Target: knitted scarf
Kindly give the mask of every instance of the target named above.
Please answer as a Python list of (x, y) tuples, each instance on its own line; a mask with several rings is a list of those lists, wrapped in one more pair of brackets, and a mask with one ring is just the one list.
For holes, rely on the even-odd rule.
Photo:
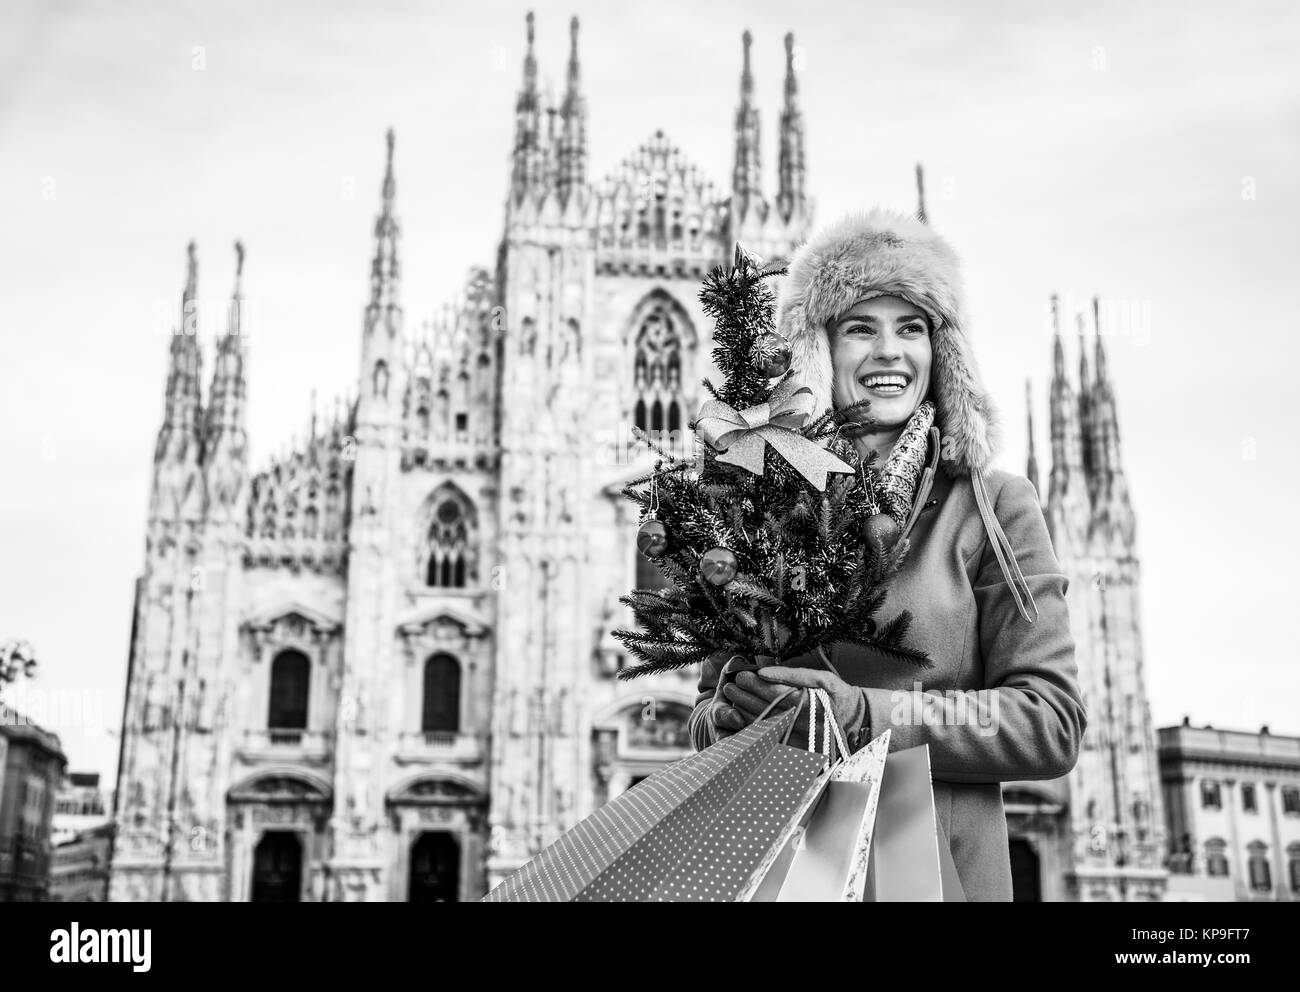
[(910, 516), (918, 482), (926, 460), (929, 434), (935, 415), (934, 405), (927, 399), (920, 404), (909, 420), (887, 459), (877, 471), (880, 482), (880, 505), (869, 506), (870, 513), (885, 512), (902, 528)]

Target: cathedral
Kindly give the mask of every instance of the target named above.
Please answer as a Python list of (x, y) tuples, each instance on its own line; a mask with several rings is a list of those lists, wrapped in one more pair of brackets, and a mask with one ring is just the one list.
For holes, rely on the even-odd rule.
[[(191, 244), (179, 326), (171, 338), (163, 420), (156, 443), (143, 572), (136, 585), (119, 769), (110, 896), (113, 900), (294, 901), (460, 901), (476, 899), (605, 801), (691, 751), (685, 723), (696, 693), (693, 669), (621, 683), (615, 676), (629, 660), (611, 632), (632, 622), (618, 596), (663, 581), (636, 549), (637, 510), (620, 492), (654, 457), (631, 433), (634, 425), (683, 454), (711, 365), (711, 329), (696, 298), (706, 272), (730, 259), (736, 241), (768, 260), (786, 259), (812, 228), (793, 41), (787, 34), (775, 197), (764, 195), (749, 32), (745, 32), (730, 189), (715, 188), (660, 130), (603, 180), (591, 177), (576, 17), (571, 21), (566, 88), (557, 107), (541, 97), (530, 13), (502, 230), (494, 267), (472, 269), (460, 297), (419, 332), (408, 326), (402, 306), (395, 138), (388, 132), (355, 397), (317, 418), (301, 445), (254, 472), (247, 455), (245, 354), (238, 246), (234, 290), (205, 391), (196, 323), (198, 264)], [(1067, 780), (1005, 786), (1018, 899), (1159, 898), (1162, 829), (1152, 730), (1143, 687), (1133, 521), (1120, 464), (1115, 409), (1099, 335), (1076, 388), (1069, 379), (1058, 327), (1051, 405), (1052, 464), (1046, 504), (1053, 537), (1066, 569), (1090, 726), (1078, 767)]]

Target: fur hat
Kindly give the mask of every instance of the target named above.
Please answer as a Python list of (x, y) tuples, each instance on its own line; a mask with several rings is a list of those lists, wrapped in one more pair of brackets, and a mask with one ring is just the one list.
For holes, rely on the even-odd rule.
[(832, 361), (826, 324), (862, 300), (883, 295), (897, 296), (919, 307), (930, 317), (933, 358), (929, 395), (936, 405), (936, 423), (943, 435), (941, 461), (951, 474), (987, 469), (997, 448), (999, 434), (995, 410), (980, 378), (963, 322), (963, 296), (958, 257), (949, 244), (925, 223), (903, 214), (877, 209), (851, 214), (816, 232), (795, 251), (780, 290), (777, 326), (791, 346), (793, 367), (814, 394), (817, 415), (832, 406)]

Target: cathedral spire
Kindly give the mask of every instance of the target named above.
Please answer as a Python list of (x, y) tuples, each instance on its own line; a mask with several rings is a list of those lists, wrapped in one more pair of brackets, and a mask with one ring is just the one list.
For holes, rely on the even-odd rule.
[(180, 324), (171, 337), (163, 423), (160, 429), (155, 450), (155, 463), (167, 460), (178, 463), (190, 461), (196, 464), (200, 461), (200, 434), (202, 423), (201, 387), (201, 353), (198, 340), (197, 259), (195, 242), (191, 240), (187, 247), (187, 271), (182, 297)]
[(558, 187), (562, 201), (567, 204), (572, 192), (585, 184), (587, 151), (586, 140), (586, 101), (582, 94), (578, 48), (579, 19), (575, 16), (570, 20), (570, 52), (568, 65), (566, 90), (560, 113), (562, 124), (558, 166), (559, 170)]
[(928, 223), (928, 217), (925, 202), (924, 176), (922, 163), (917, 162), (915, 168), (917, 195), (917, 206), (916, 217), (923, 223)]
[(395, 132), (390, 126), (386, 134), (386, 169), (381, 191), (381, 207), (375, 223), (375, 251), (371, 272), (371, 292), (370, 307), (377, 309), (387, 309), (399, 306), (399, 279), (400, 273), (397, 246), (400, 231), (394, 212), (395, 191), (394, 160)]
[(510, 203), (517, 203), (541, 180), (544, 153), (541, 116), (542, 110), (538, 88), (538, 65), (534, 49), (535, 32), (534, 15), (530, 10), (526, 17), (527, 47), (524, 61), (523, 82), (516, 101), (516, 122), (514, 147), (512, 157), (511, 192)]
[(385, 422), (389, 411), (390, 381), (398, 376), (400, 368), (400, 348), (403, 311), (400, 302), (400, 270), (398, 248), (400, 229), (395, 210), (394, 133), (390, 127), (386, 135), (386, 166), (381, 191), (381, 202), (374, 226), (375, 250), (371, 272), (371, 295), (364, 312), (359, 402), (363, 420), (370, 426)]
[(1052, 463), (1048, 483), (1048, 522), (1058, 554), (1067, 548), (1079, 551), (1087, 535), (1088, 519), (1086, 484), (1083, 468), (1078, 404), (1068, 376), (1060, 324), (1059, 298), (1053, 293), (1051, 300), (1053, 335), (1053, 371), (1050, 389), (1050, 428)]
[(1093, 297), (1093, 306), (1096, 336), (1095, 345), (1095, 381), (1092, 392), (1092, 409), (1095, 456), (1094, 470), (1096, 477), (1093, 523), (1094, 532), (1112, 544), (1112, 551), (1119, 553), (1131, 552), (1134, 537), (1135, 523), (1125, 475), (1121, 463), (1118, 419), (1113, 387), (1109, 377), (1100, 316), (1099, 298)]
[(1083, 312), (1079, 311), (1075, 315), (1079, 354), (1079, 393), (1078, 398), (1083, 470), (1088, 482), (1088, 491), (1090, 500), (1094, 497), (1097, 478), (1096, 468), (1098, 455), (1097, 438), (1094, 423), (1094, 383), (1088, 360), (1088, 346), (1086, 340), (1086, 321)]
[(1027, 462), (1026, 475), (1033, 486), (1036, 493), (1041, 494), (1039, 482), (1039, 468), (1035, 451), (1032, 387), (1030, 379), (1026, 378), (1025, 386), (1026, 396), (1027, 431)]
[(235, 241), (236, 267), (234, 286), (228, 312), (226, 331), (217, 344), (204, 441), (204, 459), (209, 481), (209, 499), (214, 503), (228, 505), (238, 495), (244, 474), (246, 441), (245, 420), (246, 385), (244, 363), (242, 272), (245, 255), (243, 242)]
[(794, 63), (794, 35), (788, 32), (784, 39), (786, 55), (786, 69), (784, 89), (784, 102), (780, 122), (777, 207), (782, 218), (788, 222), (793, 215), (806, 213), (806, 176), (803, 117), (798, 102), (798, 91)]
[(733, 216), (736, 223), (742, 222), (754, 211), (762, 211), (760, 140), (759, 113), (754, 104), (754, 80), (751, 68), (752, 33), (747, 29), (743, 34), (743, 65), (741, 81), (741, 97), (735, 120), (735, 156), (733, 172)]
[(542, 91), (542, 106), (547, 119), (542, 141), (542, 162), (541, 187), (549, 192), (558, 188), (559, 180), (559, 148), (561, 135), (557, 130), (557, 118), (559, 114), (559, 107), (555, 99), (553, 82), (548, 75)]

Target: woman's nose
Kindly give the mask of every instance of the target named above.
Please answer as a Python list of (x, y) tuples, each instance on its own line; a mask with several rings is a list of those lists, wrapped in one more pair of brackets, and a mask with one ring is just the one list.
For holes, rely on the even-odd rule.
[(893, 361), (901, 357), (901, 350), (898, 337), (890, 331), (886, 330), (876, 335), (872, 351), (872, 357), (879, 361)]

